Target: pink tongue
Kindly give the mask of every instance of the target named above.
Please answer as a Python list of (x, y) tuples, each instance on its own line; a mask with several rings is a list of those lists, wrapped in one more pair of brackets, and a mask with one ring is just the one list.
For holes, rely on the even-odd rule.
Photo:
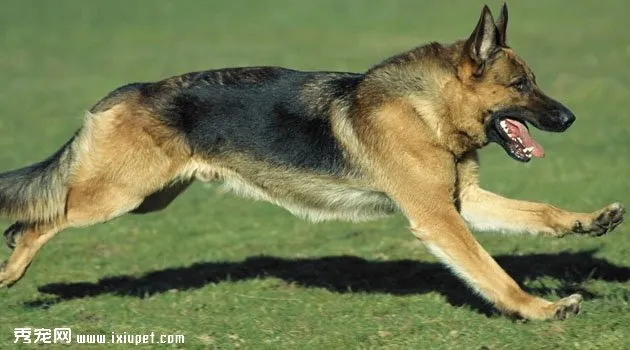
[(532, 154), (534, 156), (540, 158), (544, 157), (544, 151), (543, 147), (534, 140), (529, 133), (525, 125), (515, 120), (510, 119), (506, 118), (505, 120), (512, 135), (521, 139), (522, 143), (526, 148), (533, 147)]

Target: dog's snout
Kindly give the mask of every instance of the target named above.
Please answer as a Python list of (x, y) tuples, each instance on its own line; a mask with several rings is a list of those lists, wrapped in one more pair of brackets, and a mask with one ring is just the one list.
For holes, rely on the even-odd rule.
[(560, 107), (553, 110), (549, 115), (550, 119), (554, 125), (551, 129), (554, 131), (560, 132), (564, 131), (569, 128), (576, 119), (574, 114), (569, 110), (563, 106)]
[(563, 109), (562, 109), (557, 112), (558, 116), (558, 118), (562, 126), (562, 129), (565, 130), (571, 126), (575, 120), (576, 119), (574, 114), (569, 110), (565, 108)]

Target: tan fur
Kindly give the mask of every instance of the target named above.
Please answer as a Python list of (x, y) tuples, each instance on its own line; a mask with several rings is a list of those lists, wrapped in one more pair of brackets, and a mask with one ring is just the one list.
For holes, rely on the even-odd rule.
[(37, 225), (30, 225), (23, 227), (17, 225), (13, 225), (18, 229), (23, 231), (17, 239), (17, 244), (9, 259), (5, 262), (0, 270), (0, 288), (10, 286), (19, 280), (24, 274), (30, 265), (33, 259), (41, 247), (47, 242), (55, 236), (58, 232), (64, 228), (58, 224), (41, 224)]
[[(178, 173), (189, 159), (190, 151), (179, 138), (149, 115), (150, 112), (138, 106), (133, 107), (125, 103), (119, 103), (104, 111), (87, 115), (84, 126), (76, 136), (70, 146), (73, 159), (66, 185), (65, 214), (49, 224), (31, 224), (26, 231), (18, 236), (16, 248), (0, 275), (0, 286), (12, 284), (23, 275), (38, 249), (58, 232), (64, 228), (86, 226), (113, 219), (138, 207), (148, 197), (178, 180)], [(150, 208), (154, 204), (148, 203), (144, 209)]]
[(136, 208), (146, 197), (163, 188), (175, 179), (178, 172), (188, 159), (190, 153), (183, 141), (148, 115), (149, 111), (123, 103), (115, 106), (103, 112), (88, 115), (74, 145), (74, 150), (77, 160), (73, 168), (67, 202), (67, 219), (70, 226), (81, 226), (109, 220)]

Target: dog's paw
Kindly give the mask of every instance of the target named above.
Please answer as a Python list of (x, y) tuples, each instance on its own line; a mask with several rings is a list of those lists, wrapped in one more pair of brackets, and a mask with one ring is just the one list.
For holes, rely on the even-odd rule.
[(614, 203), (594, 213), (591, 216), (590, 222), (583, 222), (579, 220), (576, 220), (572, 228), (572, 232), (578, 234), (585, 234), (593, 236), (601, 236), (615, 229), (618, 225), (622, 223), (624, 218), (625, 210), (624, 206), (619, 203)]
[(4, 237), (6, 245), (11, 249), (15, 248), (17, 240), (24, 232), (26, 227), (23, 223), (17, 222), (6, 229), (4, 233)]
[(579, 314), (581, 310), (581, 304), (583, 297), (579, 294), (574, 294), (570, 296), (559, 300), (553, 303), (555, 311), (552, 319), (563, 320), (568, 318)]
[(21, 274), (14, 271), (8, 268), (7, 263), (6, 261), (0, 265), (0, 289), (11, 287), (14, 284), (21, 278)]

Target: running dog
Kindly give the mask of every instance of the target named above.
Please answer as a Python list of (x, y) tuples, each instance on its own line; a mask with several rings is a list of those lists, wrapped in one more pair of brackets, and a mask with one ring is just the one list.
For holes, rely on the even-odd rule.
[(0, 272), (0, 286), (10, 286), (22, 277), (40, 247), (65, 228), (83, 227), (108, 221), (127, 213), (146, 213), (163, 209), (194, 181), (221, 181), (239, 194), (279, 205), (297, 216), (316, 221), (336, 219), (358, 221), (377, 218), (400, 212), (408, 218), (411, 232), (470, 287), (502, 311), (528, 319), (564, 318), (579, 312), (582, 298), (578, 293), (553, 302), (526, 293), (475, 240), (469, 228), (500, 231), (517, 231), (559, 237), (569, 234), (599, 236), (611, 231), (623, 221), (624, 207), (617, 202), (592, 213), (573, 213), (549, 205), (508, 199), (479, 188), (477, 150), (493, 142), (503, 147), (509, 156), (522, 163), (544, 155), (543, 147), (530, 136), (528, 125), (550, 132), (564, 132), (576, 119), (566, 107), (544, 94), (537, 85), (533, 72), (506, 42), (508, 11), (504, 4), (497, 22), (486, 5), (470, 37), (451, 44), (431, 43), (391, 57), (362, 74), (341, 72), (304, 72), (275, 67), (232, 68), (189, 73), (156, 82), (130, 84), (114, 90), (90, 109), (81, 128), (63, 147), (45, 161), (0, 175), (0, 215), (17, 221), (5, 232), (6, 242), (14, 251)]

